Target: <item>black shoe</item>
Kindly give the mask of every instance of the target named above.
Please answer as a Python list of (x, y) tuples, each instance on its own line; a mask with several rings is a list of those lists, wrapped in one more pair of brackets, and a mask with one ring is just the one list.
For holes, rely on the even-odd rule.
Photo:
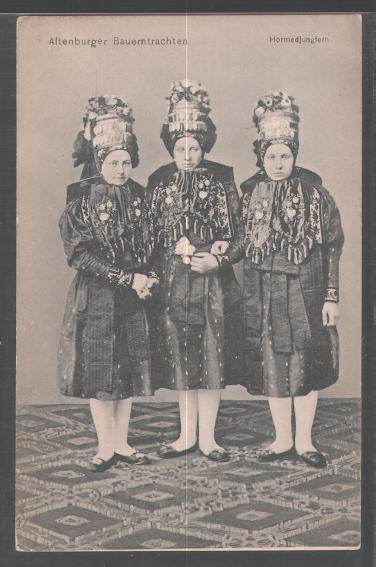
[(205, 453), (201, 451), (199, 452), (210, 460), (221, 463), (222, 462), (228, 462), (231, 458), (230, 453), (224, 450), (222, 451), (216, 450), (212, 450), (209, 454), (205, 454)]
[(163, 444), (158, 448), (157, 453), (159, 457), (164, 458), (173, 458), (183, 456), (196, 451), (198, 447), (197, 443), (194, 444), (194, 445), (187, 449), (180, 451), (175, 450), (172, 446), (167, 444)]
[(266, 449), (261, 452), (258, 456), (258, 460), (262, 462), (272, 462), (285, 459), (296, 457), (296, 452), (295, 447), (291, 447), (291, 448), (285, 451), (278, 453), (275, 452), (269, 449)]
[(87, 467), (91, 472), (102, 472), (110, 468), (110, 467), (116, 463), (116, 458), (114, 454), (110, 459), (106, 460), (96, 456), (90, 461)]
[(135, 452), (129, 455), (129, 456), (118, 454), (120, 453), (115, 453), (114, 455), (117, 461), (125, 462), (126, 463), (132, 465), (146, 465), (151, 464), (152, 461), (144, 454), (141, 452), (135, 451)]
[(299, 458), (310, 466), (314, 467), (315, 468), (324, 468), (327, 466), (327, 462), (323, 454), (318, 451), (307, 451), (299, 455)]

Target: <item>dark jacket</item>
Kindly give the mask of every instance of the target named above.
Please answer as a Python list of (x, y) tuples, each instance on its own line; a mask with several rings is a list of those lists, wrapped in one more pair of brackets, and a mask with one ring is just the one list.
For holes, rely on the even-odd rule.
[(115, 399), (151, 392), (148, 375), (150, 362), (149, 342), (144, 306), (131, 286), (133, 272), (148, 273), (151, 269), (148, 262), (152, 247), (152, 227), (147, 205), (144, 199), (144, 189), (132, 180), (128, 180), (126, 187), (115, 188), (102, 182), (100, 178), (93, 183), (81, 182), (68, 186), (68, 203), (60, 221), (60, 229), (68, 264), (78, 270), (69, 290), (60, 341), (58, 357), (58, 383), (62, 394), (85, 397), (96, 397), (99, 391)]
[[(240, 357), (238, 352), (240, 343), (239, 339), (241, 328), (239, 316), (240, 312), (240, 288), (234, 274), (232, 266), (228, 265), (220, 268), (219, 272), (204, 276), (191, 272), (189, 268), (179, 265), (173, 254), (174, 244), (184, 232), (184, 228), (189, 227), (186, 233), (196, 249), (209, 251), (214, 240), (230, 240), (237, 236), (239, 217), (239, 196), (234, 182), (233, 167), (203, 159), (197, 168), (210, 178), (216, 188), (212, 195), (217, 191), (221, 192), (220, 207), (214, 204), (207, 209), (194, 210), (190, 219), (179, 220), (179, 210), (177, 210), (173, 223), (177, 220), (176, 227), (172, 225), (174, 234), (168, 243), (159, 244), (158, 234), (155, 235), (155, 255), (161, 279), (161, 296), (159, 304), (155, 304), (154, 316), (150, 317), (156, 322), (156, 334), (160, 333), (160, 322), (166, 317), (170, 317), (174, 320), (185, 321), (189, 324), (201, 324), (205, 314), (202, 306), (208, 301), (202, 297), (205, 288), (204, 281), (209, 280), (209, 289), (216, 286), (218, 298), (210, 294), (211, 309), (215, 314), (210, 316), (214, 339), (221, 354), (225, 352), (225, 371), (227, 383), (237, 383)], [(174, 161), (157, 169), (149, 178), (147, 186), (148, 200), (153, 201), (161, 187), (168, 186), (179, 171)], [(211, 224), (205, 222), (205, 214), (213, 215), (214, 207), (223, 212), (214, 228), (212, 238), (206, 229)], [(154, 224), (158, 229), (160, 208), (157, 206), (153, 216)], [(198, 359), (198, 352), (192, 352), (191, 360)], [(166, 343), (159, 348), (160, 352), (168, 347)], [(160, 198), (160, 204), (163, 209), (164, 198)], [(220, 234), (227, 234), (222, 239)]]
[[(285, 262), (287, 273), (295, 274), (299, 279), (310, 329), (312, 359), (311, 372), (307, 379), (311, 381), (315, 389), (321, 389), (335, 382), (338, 377), (338, 345), (333, 337), (334, 328), (330, 330), (322, 325), (322, 308), (325, 301), (337, 301), (339, 293), (339, 261), (344, 239), (339, 212), (331, 195), (321, 184), (321, 179), (317, 174), (296, 166), (290, 178), (299, 181), (304, 201), (306, 218), (314, 211), (318, 238), (307, 251), (307, 256), (298, 263)], [(247, 245), (247, 230), (246, 221), (249, 217), (248, 210), (252, 194), (260, 182), (268, 181), (265, 173), (261, 171), (241, 184), (243, 195), (241, 200), (242, 220), (238, 236), (231, 246), (227, 255), (230, 263), (235, 263), (244, 258), (243, 319), (243, 330), (245, 338), (245, 373), (254, 385), (253, 392), (259, 394), (261, 389), (258, 385), (262, 377), (262, 359), (261, 344), (262, 322), (262, 291), (260, 281), (262, 270), (269, 270), (268, 261), (272, 252), (257, 264), (246, 255)]]

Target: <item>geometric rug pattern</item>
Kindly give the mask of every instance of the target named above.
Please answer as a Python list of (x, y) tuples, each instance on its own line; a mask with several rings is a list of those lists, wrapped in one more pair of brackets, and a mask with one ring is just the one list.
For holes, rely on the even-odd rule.
[(79, 404), (18, 407), (17, 416), (16, 487), (16, 548), (21, 551), (156, 550), (198, 550), (288, 548), (347, 548), (360, 546), (360, 399), (320, 399), (314, 426), (314, 443), (328, 458), (328, 467), (321, 470), (310, 468), (296, 459), (268, 464), (257, 462), (257, 451), (273, 440), (273, 427), (267, 401), (222, 401), (218, 417), (216, 435), (218, 442), (232, 453), (228, 463), (213, 463), (198, 453), (170, 460), (159, 459), (155, 451), (161, 442), (175, 439), (178, 435), (178, 405), (173, 403), (133, 403), (129, 442), (150, 456), (152, 465), (134, 468), (122, 462), (102, 473), (92, 473), (86, 469), (86, 462), (96, 451), (96, 437), (88, 406)]

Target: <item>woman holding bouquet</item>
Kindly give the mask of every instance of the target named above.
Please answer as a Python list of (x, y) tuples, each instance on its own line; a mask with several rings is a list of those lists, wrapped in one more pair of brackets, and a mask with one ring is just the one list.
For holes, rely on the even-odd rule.
[(211, 109), (207, 92), (199, 82), (186, 80), (173, 83), (169, 97), (168, 120), (162, 127), (161, 138), (174, 161), (158, 169), (149, 178), (148, 187), (155, 230), (155, 247), (161, 282), (162, 297), (158, 312), (154, 314), (155, 324), (153, 350), (159, 353), (156, 364), (159, 386), (177, 391), (180, 411), (180, 436), (173, 443), (159, 447), (159, 455), (163, 458), (177, 457), (195, 451), (198, 447), (205, 456), (214, 461), (223, 462), (230, 458), (229, 453), (216, 443), (214, 433), (222, 388), (236, 377), (240, 356), (236, 334), (239, 330), (239, 288), (231, 266), (221, 268), (219, 259), (237, 233), (238, 195), (234, 182), (232, 168), (203, 158), (216, 142), (216, 128), (208, 115)]

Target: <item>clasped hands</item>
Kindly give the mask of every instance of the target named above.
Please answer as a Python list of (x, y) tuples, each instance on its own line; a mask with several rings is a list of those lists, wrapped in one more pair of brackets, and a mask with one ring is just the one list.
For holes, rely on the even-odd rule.
[(152, 296), (152, 288), (159, 283), (156, 278), (150, 277), (146, 275), (138, 273), (135, 273), (132, 285), (132, 289), (134, 289), (140, 299), (145, 299)]
[(218, 268), (218, 262), (215, 256), (225, 254), (228, 248), (229, 243), (225, 241), (215, 241), (212, 246), (210, 252), (197, 252), (194, 246), (192, 246), (187, 237), (183, 235), (175, 246), (175, 254), (180, 255), (184, 264), (190, 264), (192, 271), (202, 274), (207, 274), (217, 270)]

